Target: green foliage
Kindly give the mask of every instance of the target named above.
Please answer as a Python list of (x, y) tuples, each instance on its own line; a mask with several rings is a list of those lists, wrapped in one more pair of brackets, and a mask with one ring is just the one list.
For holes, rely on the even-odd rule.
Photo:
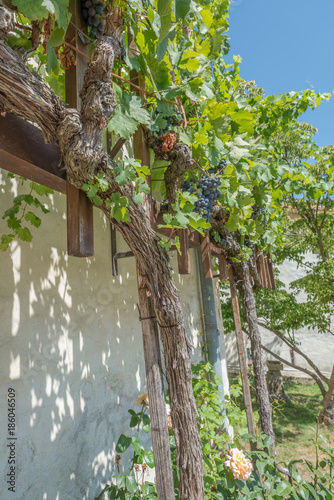
[[(0, 249), (5, 252), (15, 237), (16, 237), (23, 241), (30, 242), (32, 239), (32, 234), (28, 226), (25, 225), (25, 222), (29, 222), (33, 227), (38, 228), (42, 222), (39, 216), (32, 210), (39, 209), (45, 214), (50, 211), (41, 203), (37, 197), (33, 196), (33, 192), (40, 196), (43, 196), (54, 193), (52, 189), (40, 185), (33, 182), (29, 182), (30, 189), (29, 193), (16, 196), (13, 201), (13, 206), (6, 210), (2, 218), (6, 221), (8, 228), (12, 231), (8, 234), (3, 234), (1, 237)], [(27, 208), (31, 206), (31, 210)]]
[[(117, 136), (130, 139), (141, 124), (156, 134), (167, 126), (166, 118), (174, 117), (173, 131), (177, 132), (181, 141), (191, 147), (194, 163), (193, 168), (184, 177), (199, 178), (204, 168), (221, 181), (221, 197), (218, 203), (230, 212), (224, 226), (240, 240), (243, 254), (248, 255), (252, 246), (274, 250), (280, 243), (283, 209), (280, 201), (295, 189), (301, 175), (307, 180), (306, 171), (301, 172), (282, 158), (283, 141), (297, 142), (300, 127), (297, 120), (308, 107), (313, 109), (330, 96), (309, 90), (265, 97), (261, 90), (241, 79), (239, 75), (239, 59), (235, 56), (233, 64), (226, 64), (223, 57), (228, 51), (228, 1), (186, 0), (146, 0), (144, 6), (141, 0), (118, 1), (125, 18), (123, 44), (125, 53), (123, 61), (115, 61), (115, 68), (120, 69), (125, 82), (113, 77), (113, 84), (117, 105), (116, 111), (108, 123), (108, 129)], [(36, 50), (34, 59), (38, 64), (38, 70), (58, 95), (64, 96), (64, 72), (59, 67), (54, 49), (62, 43), (68, 20), (68, 0), (26, 1), (16, 0), (15, 4), (23, 16), (22, 22), (28, 24), (31, 19), (47, 19), (53, 27), (50, 38), (46, 42), (46, 54), (41, 47)], [(178, 193), (177, 202), (170, 213), (165, 214), (165, 226), (171, 228), (189, 228), (203, 233), (211, 226), (192, 209), (197, 199), (196, 194), (186, 197), (185, 193)], [(130, 164), (118, 165), (115, 171), (120, 186), (135, 183), (134, 203), (141, 204), (147, 189), (135, 176)], [(146, 93), (144, 102), (126, 82), (131, 80), (132, 68), (143, 74)], [(112, 199), (108, 202), (118, 222), (126, 219), (127, 213), (125, 200)], [(306, 152), (310, 155), (314, 148), (310, 135), (313, 131), (305, 126), (302, 132), (306, 144), (301, 148), (295, 148), (294, 155), (299, 157)], [(95, 179), (86, 191), (97, 207), (103, 203), (100, 188), (95, 192)], [(30, 30), (17, 29), (15, 44), (29, 44)], [(253, 204), (264, 207), (266, 218), (252, 219)], [(161, 169), (158, 184), (152, 174), (155, 195), (159, 186), (164, 197), (165, 189)], [(219, 170), (221, 158), (226, 159), (227, 167)], [(138, 50), (129, 44), (129, 40), (134, 40)], [(310, 188), (316, 189), (312, 180)]]
[[(257, 436), (258, 449), (247, 454), (252, 461), (254, 469), (248, 480), (235, 479), (230, 468), (225, 463), (226, 459), (225, 452), (236, 445), (240, 448), (241, 442), (253, 436), (240, 434), (246, 416), (232, 400), (240, 395), (241, 383), (231, 387), (231, 397), (223, 405), (218, 389), (220, 381), (209, 362), (204, 361), (192, 366), (193, 376), (193, 387), (198, 413), (198, 425), (203, 451), (205, 496), (205, 500), (278, 500), (282, 498), (289, 500), (321, 499), (328, 500), (334, 499), (334, 483), (333, 479), (334, 451), (324, 440), (324, 444), (318, 443), (321, 436), (317, 433), (314, 442), (318, 454), (315, 464), (308, 460), (298, 460), (276, 463), (271, 454), (264, 450), (270, 450), (269, 437), (264, 435)], [(140, 443), (139, 434), (140, 429), (150, 433), (150, 422), (145, 402), (140, 411), (128, 410), (131, 417), (130, 428), (136, 428), (136, 435), (132, 437), (121, 434), (116, 446), (116, 453), (123, 453), (131, 447), (134, 451), (129, 473), (113, 475), (113, 484), (107, 485), (98, 497), (98, 500), (106, 498), (121, 499), (157, 498), (155, 485), (147, 481), (142, 481), (137, 472), (142, 469), (137, 465), (145, 463), (151, 467), (155, 466), (152, 450), (146, 452)], [(170, 430), (170, 441), (174, 478), (175, 498), (178, 498), (178, 490), (179, 478), (176, 463), (176, 448), (173, 434)], [(233, 445), (224, 429), (225, 414), (234, 426), (235, 435)], [(310, 479), (305, 480), (298, 471), (300, 465), (307, 465)]]
[(18, 8), (19, 12), (28, 18), (32, 20), (40, 20), (48, 18), (51, 13), (55, 18), (59, 24), (60, 28), (66, 26), (68, 22), (68, 10), (69, 0), (12, 0), (12, 3)]

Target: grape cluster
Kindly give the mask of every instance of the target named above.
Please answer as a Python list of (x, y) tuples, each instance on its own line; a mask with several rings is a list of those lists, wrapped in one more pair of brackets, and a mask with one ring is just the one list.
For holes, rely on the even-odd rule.
[(252, 207), (252, 211), (251, 218), (253, 219), (257, 218), (258, 215), (264, 215), (265, 213), (265, 212), (264, 208), (256, 204), (255, 203)]
[(105, 23), (101, 19), (105, 5), (101, 1), (97, 0), (82, 0), (82, 17), (86, 20), (88, 28), (90, 28), (90, 33), (98, 38), (104, 34), (105, 28)]
[(220, 184), (220, 179), (213, 177), (207, 177), (203, 176), (196, 184), (186, 180), (181, 184), (181, 190), (190, 192), (198, 195), (198, 201), (196, 201), (194, 211), (199, 214), (209, 223), (211, 216), (214, 202), (221, 197), (221, 193), (218, 188)]
[[(177, 119), (173, 116), (165, 116), (161, 117), (166, 121), (166, 127), (163, 129), (159, 129), (157, 133), (158, 136), (161, 136), (167, 134), (170, 128), (172, 128), (178, 126), (180, 122), (183, 118), (181, 113), (180, 112), (173, 109), (177, 116)], [(159, 112), (156, 113), (159, 114)]]
[(218, 171), (220, 172), (225, 169), (227, 165), (227, 161), (225, 159), (221, 159), (220, 164), (219, 162), (218, 167), (214, 167), (209, 169), (208, 171), (210, 174), (214, 174)]
[(224, 159), (222, 159), (219, 164), (218, 167), (219, 170), (223, 170), (222, 169), (226, 168), (227, 164), (227, 161)]

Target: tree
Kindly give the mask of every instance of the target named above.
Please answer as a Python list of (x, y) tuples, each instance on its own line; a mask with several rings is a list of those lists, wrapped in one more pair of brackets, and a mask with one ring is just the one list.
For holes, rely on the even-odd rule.
[[(161, 328), (180, 475), (180, 496), (189, 500), (203, 498), (202, 453), (196, 423), (196, 409), (192, 392), (189, 352), (178, 294), (173, 282), (166, 248), (171, 242), (161, 239), (152, 229), (144, 207), (149, 207), (150, 191), (145, 181), (151, 171), (133, 158), (116, 162), (103, 149), (102, 132), (105, 127), (128, 141), (140, 126), (145, 135), (164, 180), (160, 186), (165, 202), (161, 207), (165, 229), (170, 229), (171, 238), (177, 230), (188, 229), (209, 235), (217, 247), (222, 249), (231, 265), (244, 303), (255, 352), (259, 353), (259, 340), (254, 297), (249, 273), (258, 282), (250, 257), (256, 244), (260, 247), (270, 247), (276, 237), (272, 228), (280, 223), (274, 215), (268, 225), (260, 218), (252, 218), (252, 205), (268, 205), (273, 214), (271, 193), (277, 177), (277, 162), (266, 150), (265, 138), (272, 135), (279, 117), (283, 122), (295, 120), (308, 106), (315, 107), (324, 97), (312, 91), (266, 98), (238, 77), (238, 58), (232, 66), (225, 65), (222, 55), (227, 51), (228, 1), (187, 1), (119, 0), (106, 2), (102, 17), (94, 9), (83, 13), (89, 25), (88, 37), (94, 45), (81, 92), (82, 106), (80, 111), (66, 107), (62, 99), (63, 70), (59, 68), (59, 58), (66, 67), (71, 63), (71, 43), (64, 38), (69, 20), (68, 0), (27, 2), (23, 0), (3, 0), (0, 12), (0, 109), (35, 124), (42, 130), (45, 140), (59, 146), (69, 182), (87, 193), (94, 206), (99, 207), (114, 224), (132, 250)], [(274, 440), (269, 402), (260, 356), (258, 356), (257, 384), (262, 428)], [(2, 249), (16, 236), (29, 240), (29, 230), (20, 216), (20, 199), (6, 212), (11, 233), (2, 237)], [(141, 73), (144, 84), (139, 86), (131, 81), (131, 71)], [(179, 189), (178, 183), (183, 176), (190, 186)], [(135, 93), (139, 90), (146, 102)], [(36, 221), (31, 214), (27, 221)]]
[[(278, 281), (278, 288), (274, 290), (258, 290), (255, 295), (256, 299), (259, 325), (280, 338), (288, 347), (301, 356), (309, 365), (309, 369), (291, 363), (262, 344), (262, 349), (281, 361), (311, 376), (318, 385), (324, 399), (324, 408), (321, 413), (320, 420), (331, 424), (333, 420), (333, 385), (330, 378), (325, 376), (312, 360), (303, 351), (303, 347), (296, 344), (293, 337), (293, 331), (303, 327), (318, 329), (319, 334), (327, 332), (332, 333), (331, 324), (333, 313), (333, 221), (333, 190), (334, 184), (332, 179), (333, 165), (332, 147), (320, 148), (312, 141), (316, 130), (308, 124), (297, 123), (283, 134), (276, 134), (274, 141), (275, 152), (288, 166), (288, 170), (282, 178), (276, 193), (277, 198), (281, 204), (282, 215), (285, 224), (281, 226), (280, 243), (277, 247), (276, 256), (279, 264), (288, 259), (303, 269), (305, 275), (289, 284), (292, 291), (286, 292), (283, 283)], [(306, 300), (300, 300), (300, 293), (306, 294)], [(247, 326), (244, 319), (244, 330), (248, 334)], [(330, 385), (327, 391), (324, 384)], [(317, 257), (310, 259), (310, 254)]]

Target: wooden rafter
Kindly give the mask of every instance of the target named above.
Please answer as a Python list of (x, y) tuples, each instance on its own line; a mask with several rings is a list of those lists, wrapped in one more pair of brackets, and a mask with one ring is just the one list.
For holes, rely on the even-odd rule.
[(66, 175), (61, 162), (61, 157), (59, 149), (55, 144), (45, 144), (42, 132), (36, 127), (20, 118), (8, 113), (0, 113), (0, 167), (8, 171), (26, 178), (30, 180), (46, 186), (59, 192), (66, 193)]

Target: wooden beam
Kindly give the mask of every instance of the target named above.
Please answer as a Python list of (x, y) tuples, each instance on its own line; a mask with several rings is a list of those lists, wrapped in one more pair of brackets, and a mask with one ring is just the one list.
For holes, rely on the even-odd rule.
[(212, 279), (213, 277), (212, 267), (211, 256), (211, 249), (209, 232), (207, 232), (205, 236), (201, 236), (201, 248), (203, 267), (203, 271), (204, 277), (208, 279)]
[(256, 261), (256, 267), (261, 280), (262, 287), (265, 288), (265, 278), (263, 262), (263, 254), (261, 253), (257, 256)]
[(269, 271), (271, 289), (276, 289), (276, 283), (274, 271), (271, 255), (269, 252), (267, 257), (268, 263), (268, 273)]
[[(93, 206), (83, 191), (79, 190), (67, 181), (67, 240), (68, 254), (73, 256), (84, 257), (92, 256), (94, 252), (93, 221)], [(70, 107), (79, 109), (81, 101), (79, 94), (83, 84), (87, 61), (80, 53), (75, 52), (76, 61), (76, 65), (71, 66), (65, 73), (65, 85), (66, 101)], [(79, 0), (70, 0), (69, 9), (71, 16), (71, 20), (66, 35), (66, 39), (80, 51), (88, 55), (88, 47), (83, 44), (78, 34), (76, 26), (80, 27), (84, 25), (81, 15), (81, 4)]]
[(264, 266), (266, 278), (266, 288), (270, 289), (271, 287), (271, 281), (269, 271), (268, 261), (267, 257), (264, 257), (263, 262), (264, 262)]
[(229, 281), (228, 272), (227, 262), (225, 256), (222, 254), (218, 256), (219, 267), (220, 279), (222, 281)]
[(153, 317), (152, 301), (149, 295), (147, 287), (144, 282), (140, 269), (137, 268), (138, 288), (142, 332), (144, 352), (146, 376), (150, 408), (151, 430), (155, 464), (157, 493), (159, 499), (168, 500), (175, 500), (174, 487), (171, 457), (165, 400), (163, 376), (160, 352), (160, 346), (157, 322), (153, 319), (143, 319)]
[(179, 237), (181, 254), (179, 252), (177, 253), (178, 267), (178, 271), (180, 275), (185, 275), (191, 273), (190, 263), (189, 242), (189, 229), (178, 229), (177, 232), (177, 236)]
[(61, 158), (59, 148), (54, 144), (46, 144), (41, 130), (20, 118), (8, 113), (0, 113), (0, 167), (17, 175), (22, 176), (32, 181), (46, 186), (59, 192), (66, 193), (66, 175), (64, 170), (62, 170)]
[[(230, 288), (233, 314), (239, 361), (239, 363), (242, 381), (244, 399), (248, 430), (250, 434), (255, 434), (255, 427), (253, 414), (251, 397), (248, 376), (248, 371), (243, 338), (241, 318), (236, 287), (232, 269), (229, 264), (228, 269)], [(250, 440), (251, 447), (255, 448), (254, 442)]]
[[(160, 356), (160, 349), (159, 334), (157, 326), (157, 322), (151, 319), (142, 319), (153, 317), (153, 303), (143, 276), (141, 270), (137, 265), (137, 275), (139, 300), (144, 351), (147, 385), (150, 404), (150, 410), (152, 441), (155, 461), (156, 482), (158, 498), (165, 500), (175, 500), (173, 474), (168, 431), (163, 379), (163, 375)], [(133, 143), (134, 157), (141, 160), (142, 164), (150, 167), (150, 160), (149, 149), (146, 143), (142, 128), (140, 127), (136, 132), (134, 136)], [(148, 222), (153, 228), (154, 222), (152, 196), (152, 189), (150, 193), (146, 198), (145, 206)], [(130, 74), (131, 81), (139, 83), (140, 81), (143, 88), (144, 84), (137, 72), (133, 70)], [(150, 176), (147, 176), (146, 181), (151, 187)]]

